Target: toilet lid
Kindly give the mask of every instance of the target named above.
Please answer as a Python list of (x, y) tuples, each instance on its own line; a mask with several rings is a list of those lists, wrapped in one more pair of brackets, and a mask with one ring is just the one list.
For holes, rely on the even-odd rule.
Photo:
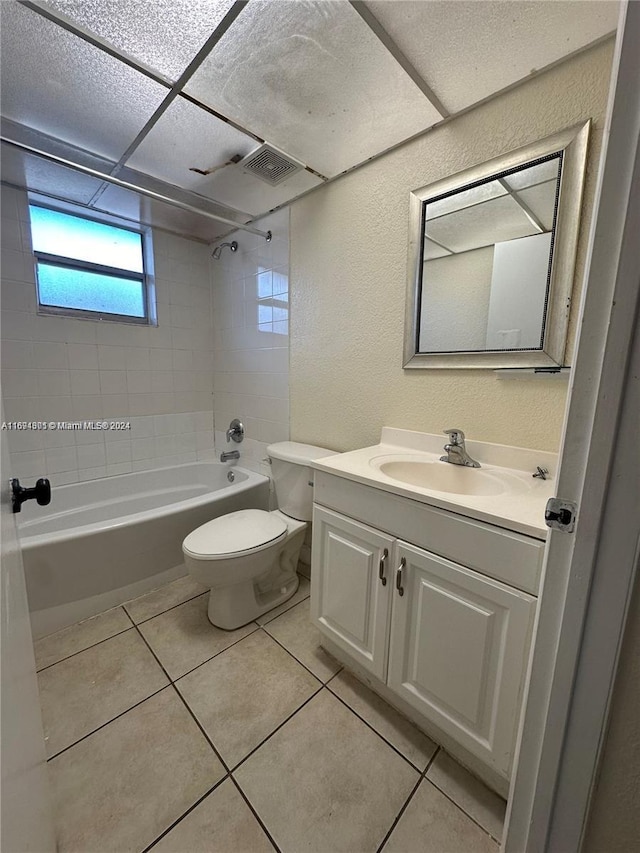
[(257, 551), (285, 536), (287, 529), (286, 523), (276, 515), (262, 510), (242, 510), (227, 514), (204, 524), (189, 534), (183, 542), (183, 550), (195, 559), (213, 559), (226, 557), (230, 555)]

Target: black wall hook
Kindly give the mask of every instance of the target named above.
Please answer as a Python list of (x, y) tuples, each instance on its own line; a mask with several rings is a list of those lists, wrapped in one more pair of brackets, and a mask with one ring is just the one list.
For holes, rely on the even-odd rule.
[(10, 478), (10, 485), (12, 492), (12, 509), (14, 513), (20, 512), (22, 504), (25, 500), (35, 499), (38, 504), (42, 506), (50, 504), (51, 498), (51, 488), (49, 480), (45, 478), (38, 479), (34, 488), (23, 488), (17, 478)]

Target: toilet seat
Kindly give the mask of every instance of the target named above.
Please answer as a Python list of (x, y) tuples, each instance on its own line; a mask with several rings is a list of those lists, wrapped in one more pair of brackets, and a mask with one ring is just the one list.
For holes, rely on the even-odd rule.
[(275, 514), (260, 510), (251, 509), (233, 512), (207, 522), (190, 533), (183, 542), (183, 551), (195, 560), (215, 561), (258, 552), (274, 544), (285, 537), (287, 532), (287, 524)]

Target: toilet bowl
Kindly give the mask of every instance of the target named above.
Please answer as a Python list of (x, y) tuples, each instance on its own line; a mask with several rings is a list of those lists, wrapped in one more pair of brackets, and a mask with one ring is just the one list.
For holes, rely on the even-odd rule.
[(269, 512), (251, 509), (230, 513), (203, 524), (185, 538), (182, 548), (187, 569), (194, 579), (210, 588), (208, 617), (213, 625), (226, 630), (232, 630), (246, 624), (289, 599), (297, 591), (299, 580), (296, 570), (299, 556), (312, 511), (313, 490), (312, 486), (313, 474), (309, 464), (312, 460), (333, 455), (332, 451), (294, 442), (281, 442), (268, 446), (279, 509)]

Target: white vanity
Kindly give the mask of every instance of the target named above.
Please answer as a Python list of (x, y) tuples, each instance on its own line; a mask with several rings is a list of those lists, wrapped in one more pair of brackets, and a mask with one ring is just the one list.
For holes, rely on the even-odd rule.
[[(440, 461), (444, 437), (384, 427), (380, 444), (315, 462), (311, 600), (312, 618), (323, 634), (323, 646), (502, 794), (507, 793), (540, 579), (545, 540), (544, 507), (554, 488), (555, 454), (468, 441), (467, 451), (482, 464), (478, 470)], [(549, 480), (533, 477), (539, 466), (551, 472)]]

